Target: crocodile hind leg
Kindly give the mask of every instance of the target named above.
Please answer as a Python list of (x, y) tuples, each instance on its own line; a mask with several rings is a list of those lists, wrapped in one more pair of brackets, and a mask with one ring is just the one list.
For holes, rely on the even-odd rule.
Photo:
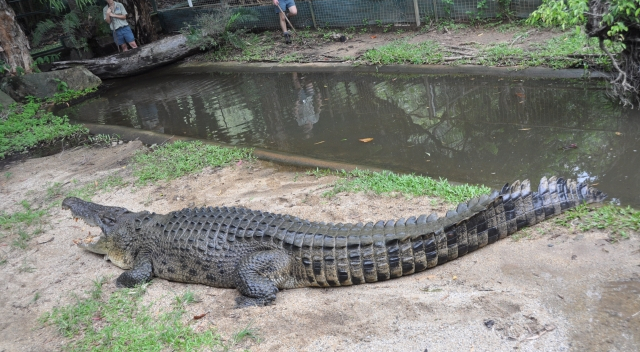
[(291, 280), (291, 258), (286, 252), (279, 250), (269, 250), (267, 251), (256, 252), (246, 256), (238, 265), (236, 270), (237, 274), (237, 278), (236, 287), (242, 295), (236, 299), (237, 308), (256, 306), (265, 306), (273, 303), (280, 288), (286, 288), (286, 282)]

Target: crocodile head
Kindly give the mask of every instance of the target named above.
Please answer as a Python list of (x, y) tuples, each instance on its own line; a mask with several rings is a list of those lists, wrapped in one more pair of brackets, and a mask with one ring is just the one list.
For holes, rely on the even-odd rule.
[(66, 210), (70, 210), (75, 219), (81, 219), (87, 224), (91, 226), (97, 226), (101, 228), (102, 232), (99, 236), (90, 236), (82, 240), (74, 241), (80, 248), (99, 254), (104, 254), (106, 259), (110, 260), (114, 264), (124, 269), (130, 269), (133, 265), (133, 260), (132, 241), (134, 217), (136, 213), (131, 212), (125, 208), (106, 206), (84, 201), (78, 198), (72, 197), (63, 199), (62, 208)]

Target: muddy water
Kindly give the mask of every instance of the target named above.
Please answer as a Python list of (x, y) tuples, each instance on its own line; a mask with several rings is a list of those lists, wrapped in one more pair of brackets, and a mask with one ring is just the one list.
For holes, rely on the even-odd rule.
[(62, 112), (75, 119), (98, 123), (123, 125), (176, 135), (204, 138), (233, 145), (254, 146), (331, 160), (375, 166), (401, 172), (410, 172), (462, 182), (479, 183), (497, 187), (506, 181), (557, 174), (589, 181), (625, 204), (640, 207), (640, 113), (636, 110), (625, 109), (609, 101), (602, 82), (579, 80), (519, 79), (491, 76), (459, 76), (323, 73), (249, 73), (191, 72), (183, 69), (159, 71), (146, 75), (111, 82), (111, 88), (100, 97)]

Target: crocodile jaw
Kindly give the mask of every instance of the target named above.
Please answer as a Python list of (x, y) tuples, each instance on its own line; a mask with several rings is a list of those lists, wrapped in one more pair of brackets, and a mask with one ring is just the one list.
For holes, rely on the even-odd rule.
[(125, 253), (125, 251), (118, 248), (109, 240), (108, 236), (102, 235), (98, 236), (90, 236), (84, 239), (74, 241), (78, 247), (91, 252), (104, 255), (104, 259), (110, 261), (115, 265), (126, 270), (133, 268), (133, 259)]
[(87, 225), (100, 227), (102, 234), (95, 236), (90, 235), (84, 239), (74, 240), (74, 243), (81, 248), (97, 254), (105, 255), (105, 259), (110, 261), (115, 265), (123, 269), (131, 269), (133, 265), (133, 259), (124, 248), (120, 248), (118, 241), (120, 235), (118, 230), (122, 224), (127, 222), (126, 215), (131, 213), (127, 208), (106, 206), (84, 201), (78, 198), (70, 197), (63, 199), (62, 208), (66, 210), (70, 210), (75, 220), (82, 219)]
[(94, 253), (107, 255), (107, 249), (105, 245), (104, 235), (92, 236), (90, 236), (84, 239), (74, 241), (78, 247), (89, 251)]

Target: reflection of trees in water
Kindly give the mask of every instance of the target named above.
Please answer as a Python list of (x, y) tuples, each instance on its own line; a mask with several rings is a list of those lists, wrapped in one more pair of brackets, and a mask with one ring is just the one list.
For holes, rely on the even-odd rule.
[[(137, 84), (123, 85), (107, 102), (104, 96), (96, 102), (102, 112), (94, 117), (107, 122), (106, 114), (112, 113), (117, 123), (161, 131), (168, 134), (197, 136), (226, 143), (260, 146), (312, 156), (378, 166), (400, 171), (412, 171), (435, 176), (446, 176), (459, 181), (480, 182), (528, 177), (536, 178), (544, 174), (558, 174), (587, 177), (595, 175), (619, 182), (616, 175), (623, 174), (636, 180), (633, 184), (639, 188), (637, 171), (630, 169), (625, 161), (633, 161), (637, 169), (638, 162), (639, 137), (637, 112), (622, 109), (608, 100), (603, 91), (594, 85), (560, 80), (524, 81), (493, 77), (469, 77), (374, 75), (368, 74), (352, 75), (324, 73), (304, 74), (322, 98), (322, 110), (313, 128), (313, 136), (307, 140), (296, 119), (296, 107), (299, 97), (291, 73), (265, 74), (212, 73), (207, 75), (173, 75), (156, 77)], [(563, 151), (561, 147), (576, 143), (579, 149)], [(358, 142), (358, 138), (375, 138), (373, 143), (365, 144)], [(88, 106), (74, 108), (78, 111), (92, 110)], [(618, 137), (616, 130), (625, 133)]]
[[(623, 153), (625, 141), (614, 134), (625, 120), (619, 108), (611, 105), (601, 90), (577, 85), (570, 85), (553, 82), (551, 86), (536, 85), (535, 81), (530, 83), (499, 81), (495, 78), (470, 80), (466, 77), (446, 79), (442, 77), (424, 77), (420, 79), (407, 79), (387, 80), (379, 85), (375, 93), (380, 98), (393, 102), (405, 111), (407, 117), (420, 128), (409, 137), (409, 141), (418, 145), (437, 158), (454, 159), (456, 164), (462, 164), (468, 168), (506, 173), (515, 177), (536, 176), (546, 173), (558, 173), (580, 175), (601, 175), (614, 166), (613, 153), (617, 156)], [(576, 143), (580, 149), (564, 152), (559, 148), (571, 143)]]

